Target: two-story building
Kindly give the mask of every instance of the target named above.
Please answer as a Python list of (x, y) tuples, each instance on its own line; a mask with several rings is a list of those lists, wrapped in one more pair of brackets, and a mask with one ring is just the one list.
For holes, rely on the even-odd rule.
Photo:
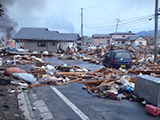
[(120, 33), (122, 32), (114, 33), (110, 33), (109, 36), (109, 41), (110, 45), (112, 43), (125, 43), (127, 37), (136, 35), (130, 31), (128, 32), (124, 32)]

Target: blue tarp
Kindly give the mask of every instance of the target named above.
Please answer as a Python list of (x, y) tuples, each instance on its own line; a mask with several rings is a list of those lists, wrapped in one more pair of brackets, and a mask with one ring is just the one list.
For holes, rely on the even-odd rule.
[(138, 47), (140, 45), (136, 44), (132, 44), (132, 46)]

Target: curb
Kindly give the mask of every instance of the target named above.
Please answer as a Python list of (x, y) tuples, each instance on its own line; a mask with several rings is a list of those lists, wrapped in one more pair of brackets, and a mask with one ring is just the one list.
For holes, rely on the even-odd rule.
[(26, 119), (29, 120), (36, 120), (36, 118), (32, 109), (30, 102), (28, 98), (27, 93), (23, 92), (23, 89), (22, 92), (18, 94), (18, 102), (19, 108), (23, 113)]

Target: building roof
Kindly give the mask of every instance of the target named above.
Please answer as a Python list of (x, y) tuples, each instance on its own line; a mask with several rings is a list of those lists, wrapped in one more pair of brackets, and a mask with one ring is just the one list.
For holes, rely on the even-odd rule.
[(128, 40), (134, 41), (140, 37), (142, 37), (146, 39), (147, 40), (146, 38), (141, 35), (137, 35), (133, 36), (130, 36), (125, 39)]
[(109, 35), (107, 34), (93, 34), (92, 37), (109, 37)]
[(22, 27), (14, 37), (13, 39), (17, 39), (19, 40), (24, 39), (31, 40), (29, 39), (34, 40), (51, 40), (66, 41), (71, 41), (78, 40), (76, 39), (80, 36), (78, 34), (70, 33), (60, 33), (57, 31), (50, 31), (46, 28), (32, 28)]
[[(128, 32), (117, 32), (116, 35), (135, 35), (135, 33), (133, 33), (130, 31)], [(115, 33), (111, 33), (108, 35), (115, 35)]]

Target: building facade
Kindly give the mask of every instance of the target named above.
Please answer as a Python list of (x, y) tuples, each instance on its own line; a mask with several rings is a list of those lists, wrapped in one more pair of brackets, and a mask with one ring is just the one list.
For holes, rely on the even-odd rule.
[(130, 44), (143, 45), (147, 45), (148, 41), (147, 38), (144, 37), (140, 35), (138, 36), (134, 35), (136, 36), (131, 36), (126, 39), (126, 42), (129, 42)]
[(91, 45), (95, 46), (108, 44), (109, 42), (109, 35), (107, 34), (93, 34), (92, 37), (92, 41)]
[(77, 47), (77, 40), (80, 38), (78, 34), (62, 33), (57, 32), (59, 31), (50, 31), (46, 28), (21, 28), (18, 32), (14, 37), (13, 39), (15, 40), (15, 45), (16, 49), (20, 48), (27, 49), (30, 51), (44, 51), (55, 52), (59, 49), (66, 51), (68, 47)]
[(130, 31), (126, 33), (125, 32), (123, 33), (110, 33), (109, 36), (109, 41), (110, 45), (112, 43), (125, 43), (127, 37), (136, 35)]

